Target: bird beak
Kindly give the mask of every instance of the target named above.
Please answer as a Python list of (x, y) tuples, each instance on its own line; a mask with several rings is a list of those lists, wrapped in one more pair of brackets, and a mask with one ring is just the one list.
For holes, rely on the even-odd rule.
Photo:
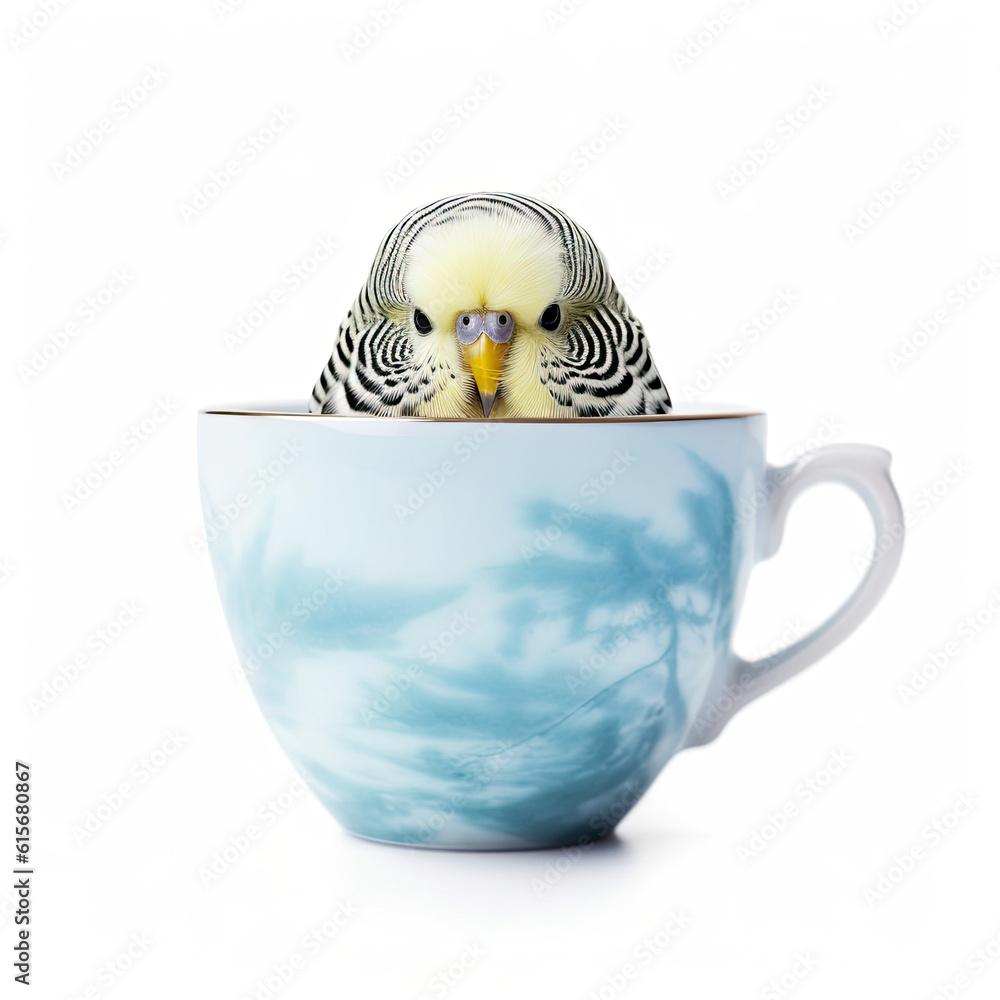
[(514, 317), (507, 311), (489, 311), (473, 313), (467, 312), (459, 315), (456, 320), (456, 334), (464, 356), (473, 375), (480, 397), (484, 416), (489, 417), (496, 397), (503, 368), (503, 359), (514, 331)]
[(462, 346), (462, 350), (473, 375), (481, 400), (484, 416), (489, 417), (495, 400), (501, 374), (503, 360), (510, 342), (497, 344), (486, 333), (482, 333), (472, 344)]

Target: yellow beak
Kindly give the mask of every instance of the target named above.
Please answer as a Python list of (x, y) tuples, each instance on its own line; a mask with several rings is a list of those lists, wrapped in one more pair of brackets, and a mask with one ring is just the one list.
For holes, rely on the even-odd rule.
[(505, 343), (496, 343), (484, 332), (473, 343), (460, 346), (473, 375), (481, 400), (484, 416), (489, 417), (496, 395), (503, 368), (503, 359), (509, 347), (509, 341)]

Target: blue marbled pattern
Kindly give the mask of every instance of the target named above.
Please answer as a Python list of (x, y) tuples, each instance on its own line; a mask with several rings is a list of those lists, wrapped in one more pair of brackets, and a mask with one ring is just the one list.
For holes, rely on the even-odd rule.
[[(606, 424), (505, 424), (492, 427), (480, 447), (465, 457), (468, 424), (202, 414), (200, 432), (202, 496), (214, 568), (231, 633), (256, 698), (279, 742), (324, 805), (351, 832), (375, 839), (434, 847), (500, 849), (575, 843), (605, 835), (635, 803), (679, 747), (720, 663), (724, 660), (753, 545), (750, 528), (736, 515), (738, 501), (758, 483), (762, 468), (762, 418)], [(260, 489), (251, 485), (254, 467), (274, 472), (281, 448), (294, 457)], [(241, 487), (249, 499), (226, 524)], [(423, 492), (408, 506), (409, 490), (423, 482)]]

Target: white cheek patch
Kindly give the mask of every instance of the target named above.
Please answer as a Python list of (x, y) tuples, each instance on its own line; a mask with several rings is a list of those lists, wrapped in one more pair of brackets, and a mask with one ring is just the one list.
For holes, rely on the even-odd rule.
[(413, 338), (414, 344), (413, 367), (419, 371), (432, 366), (444, 368), (450, 371), (461, 371), (464, 367), (458, 343), (453, 330), (435, 327), (428, 336)]

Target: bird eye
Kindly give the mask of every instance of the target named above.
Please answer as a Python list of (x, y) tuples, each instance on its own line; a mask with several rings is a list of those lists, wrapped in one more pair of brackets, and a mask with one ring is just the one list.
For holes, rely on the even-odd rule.
[(414, 325), (418, 333), (425, 335), (432, 331), (432, 324), (428, 316), (421, 309), (415, 309), (413, 316)]
[(547, 307), (540, 316), (538, 322), (541, 327), (550, 332), (554, 332), (559, 327), (561, 320), (561, 310), (558, 303), (553, 303)]

